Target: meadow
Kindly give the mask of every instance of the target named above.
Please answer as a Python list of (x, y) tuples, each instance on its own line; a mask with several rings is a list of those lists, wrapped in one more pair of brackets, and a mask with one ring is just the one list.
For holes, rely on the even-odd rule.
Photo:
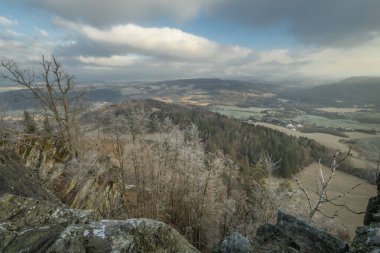
[(346, 119), (329, 119), (324, 117), (307, 114), (303, 114), (305, 115), (300, 115), (294, 118), (295, 121), (300, 122), (311, 124), (315, 124), (316, 126), (327, 127), (338, 128), (342, 128), (354, 130), (356, 129), (369, 130), (373, 130), (380, 131), (380, 126), (379, 124), (375, 124), (363, 123), (357, 121)]
[(216, 106), (211, 106), (210, 109), (211, 111), (219, 113), (226, 116), (236, 118), (238, 119), (245, 120), (251, 117), (256, 117), (261, 116), (264, 114), (262, 112), (267, 110), (271, 110), (271, 108), (251, 107), (244, 108), (235, 106), (221, 105), (214, 105)]

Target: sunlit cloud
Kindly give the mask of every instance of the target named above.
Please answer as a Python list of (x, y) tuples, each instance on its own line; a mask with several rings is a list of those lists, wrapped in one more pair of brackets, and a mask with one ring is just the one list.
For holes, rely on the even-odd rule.
[(122, 67), (126, 67), (130, 66), (139, 62), (141, 63), (143, 61), (147, 59), (147, 57), (140, 56), (136, 55), (125, 55), (121, 56), (117, 55), (113, 55), (109, 57), (99, 57), (83, 56), (81, 54), (78, 58), (79, 61), (85, 64), (96, 65), (100, 66), (113, 67), (119, 68)]
[(16, 25), (18, 23), (17, 20), (13, 20), (5, 17), (4, 16), (0, 16), (0, 26), (9, 26)]
[(132, 24), (113, 26), (107, 29), (101, 29), (86, 25), (78, 24), (62, 20), (56, 22), (61, 25), (77, 31), (90, 40), (103, 43), (106, 43), (110, 45), (115, 44), (150, 54), (192, 60), (229, 60), (247, 57), (253, 50), (235, 45), (220, 45), (215, 42), (202, 37), (187, 33), (177, 29), (166, 27), (161, 28), (157, 27), (144, 27)]

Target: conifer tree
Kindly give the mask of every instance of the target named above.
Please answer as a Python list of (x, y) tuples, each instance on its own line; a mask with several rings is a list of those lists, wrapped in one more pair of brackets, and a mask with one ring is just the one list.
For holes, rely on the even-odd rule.
[(38, 128), (33, 116), (27, 111), (24, 111), (23, 126), (24, 124), (24, 131), (29, 134), (32, 134), (37, 132)]

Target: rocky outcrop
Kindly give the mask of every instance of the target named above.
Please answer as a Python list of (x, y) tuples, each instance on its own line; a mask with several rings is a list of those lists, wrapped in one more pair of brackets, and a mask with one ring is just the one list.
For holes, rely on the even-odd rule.
[(363, 223), (365, 224), (363, 225), (369, 225), (372, 223), (379, 223), (380, 221), (380, 175), (378, 175), (376, 180), (377, 188), (377, 196), (375, 196), (369, 199)]
[(56, 239), (59, 234), (70, 224), (83, 223), (92, 218), (93, 211), (69, 209), (59, 204), (55, 204), (45, 201), (29, 198), (21, 197), (9, 194), (5, 194), (0, 197), (0, 252), (17, 252), (21, 251), (34, 252), (45, 252), (48, 248)]
[(278, 213), (276, 225), (269, 224), (265, 224), (259, 227), (256, 233), (256, 237), (251, 241), (241, 235), (234, 233), (224, 239), (217, 248), (215, 252), (219, 253), (236, 252), (242, 252), (247, 253), (251, 252), (280, 253), (295, 253), (299, 252), (316, 253), (341, 253), (348, 252), (349, 247), (345, 242), (333, 236), (322, 230), (310, 225), (304, 221), (299, 219), (292, 215), (285, 213), (279, 209)]
[(335, 237), (324, 231), (308, 224), (306, 222), (296, 218), (296, 217), (285, 213), (280, 210), (277, 217), (277, 226), (278, 231), (293, 241), (302, 251), (312, 253), (321, 253), (325, 252), (334, 253), (340, 253), (347, 252), (349, 247), (345, 242), (340, 239)]
[(350, 252), (355, 253), (364, 253), (368, 252), (373, 253), (380, 253), (380, 193), (380, 174), (378, 174), (376, 179), (377, 187), (377, 196), (370, 198), (367, 207), (363, 223), (365, 225), (362, 227), (358, 227), (356, 230), (356, 235), (351, 245)]
[(116, 220), (110, 220), (92, 221), (94, 215), (93, 211), (66, 208), (65, 206), (31, 198), (20, 197), (10, 194), (5, 194), (0, 197), (0, 252), (53, 252), (57, 253), (64, 252), (132, 252), (151, 252), (183, 252), (194, 253), (199, 252), (176, 231), (163, 223), (147, 219), (133, 219), (124, 221)]
[(18, 155), (11, 151), (0, 150), (0, 195), (6, 193), (11, 193), (15, 195), (28, 197), (32, 197), (38, 199), (48, 200), (51, 202), (57, 203), (60, 202), (54, 195), (44, 188), (40, 181), (27, 169), (21, 159)]

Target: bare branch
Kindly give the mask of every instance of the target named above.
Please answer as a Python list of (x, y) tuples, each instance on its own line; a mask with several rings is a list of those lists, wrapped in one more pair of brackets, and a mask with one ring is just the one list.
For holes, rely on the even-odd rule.
[(42, 69), (39, 81), (35, 81), (35, 74), (31, 71), (22, 69), (13, 61), (6, 59), (1, 59), (0, 72), (0, 78), (6, 80), (20, 84), (22, 86), (31, 92), (33, 96), (40, 104), (45, 111), (50, 113), (56, 124), (58, 132), (58, 136), (64, 141), (72, 152), (76, 154), (78, 150), (77, 141), (79, 128), (77, 126), (76, 128), (78, 113), (81, 107), (78, 101), (83, 97), (82, 93), (72, 97), (74, 90), (73, 76), (63, 72), (61, 64), (56, 59), (53, 54), (50, 59), (46, 59), (44, 55), (42, 55), (41, 65)]
[(334, 178), (335, 172), (337, 168), (349, 155), (351, 151), (352, 145), (347, 152), (346, 152), (342, 158), (339, 158), (339, 155), (343, 152), (339, 151), (333, 156), (333, 160), (330, 166), (331, 173), (326, 181), (321, 163), (321, 159), (319, 159), (318, 166), (319, 177), (320, 187), (317, 178), (315, 178), (317, 191), (315, 193), (317, 194), (318, 198), (313, 206), (312, 206), (310, 198), (306, 190), (296, 177), (293, 177), (302, 191), (306, 197), (308, 201), (310, 213), (309, 211), (309, 217), (312, 219), (316, 212), (320, 212), (327, 217), (336, 217), (338, 214), (338, 210), (333, 216), (329, 216), (322, 212), (320, 209), (321, 206), (326, 203), (330, 203), (335, 206), (342, 208), (344, 208), (349, 211), (356, 214), (360, 214), (362, 212), (357, 212), (351, 209), (344, 204), (340, 204), (332, 202), (344, 197), (351, 192), (356, 188), (362, 184), (358, 184), (343, 193), (342, 193), (337, 196), (330, 199), (328, 197), (328, 187)]
[(328, 215), (321, 210), (319, 208), (317, 211), (323, 215), (324, 216), (328, 218), (334, 219), (332, 218), (338, 217), (338, 213), (340, 210), (341, 209), (337, 209), (334, 213), (333, 215)]
[(294, 176), (291, 177), (296, 181), (298, 185), (301, 189), (305, 195), (307, 199), (309, 206), (310, 209), (312, 209), (311, 201), (309, 196), (306, 190), (300, 182), (298, 178)]

